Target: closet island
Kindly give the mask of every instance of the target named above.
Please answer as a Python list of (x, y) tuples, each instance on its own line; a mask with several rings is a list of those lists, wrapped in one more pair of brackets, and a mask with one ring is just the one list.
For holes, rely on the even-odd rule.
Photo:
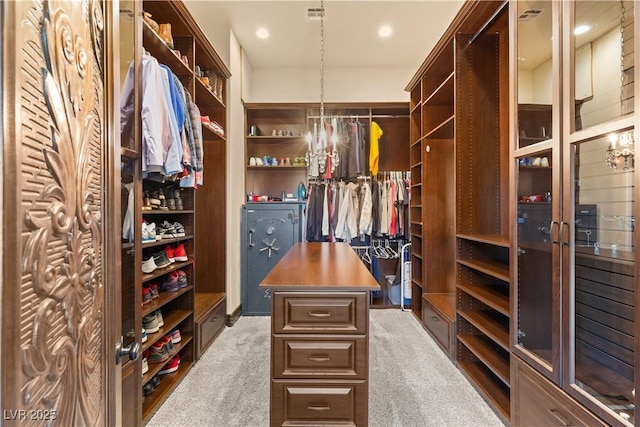
[(296, 243), (261, 282), (260, 287), (271, 292), (271, 426), (305, 423), (351, 423), (357, 425), (368, 425), (369, 291), (379, 290), (379, 285), (348, 243)]

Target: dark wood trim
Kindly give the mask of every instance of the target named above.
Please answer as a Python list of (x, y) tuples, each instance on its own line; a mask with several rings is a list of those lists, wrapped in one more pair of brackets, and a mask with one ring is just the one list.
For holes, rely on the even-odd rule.
[(242, 313), (241, 309), (241, 305), (238, 305), (234, 311), (230, 314), (227, 314), (226, 319), (226, 324), (229, 328), (230, 327), (234, 326), (241, 316)]

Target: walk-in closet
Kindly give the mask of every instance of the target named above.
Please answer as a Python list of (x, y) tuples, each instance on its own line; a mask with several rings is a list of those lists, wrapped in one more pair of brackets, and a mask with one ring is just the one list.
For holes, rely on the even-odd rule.
[(1, 159), (0, 230), (2, 249), (0, 378), (3, 426), (313, 426), (640, 426), (635, 410), (640, 375), (635, 369), (640, 331), (636, 220), (640, 175), (635, 172), (640, 90), (636, 85), (640, 24), (638, 3), (630, 0), (448, 0), (402, 1), (294, 0), (25, 0), (0, 2)]

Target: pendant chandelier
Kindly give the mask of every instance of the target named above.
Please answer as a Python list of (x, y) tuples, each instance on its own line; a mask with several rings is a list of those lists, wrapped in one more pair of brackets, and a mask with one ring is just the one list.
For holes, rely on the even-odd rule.
[(324, 0), (321, 0), (320, 13), (320, 114), (319, 123), (315, 121), (313, 129), (309, 131), (306, 137), (307, 145), (306, 159), (309, 170), (309, 176), (317, 176), (315, 165), (317, 161), (317, 173), (322, 174), (326, 173), (327, 161), (329, 158), (331, 162), (331, 168), (335, 169), (339, 161), (337, 149), (337, 136), (335, 132), (331, 132), (331, 141), (328, 136), (327, 128), (331, 126), (332, 120), (326, 120), (324, 108), (324, 21), (325, 15)]

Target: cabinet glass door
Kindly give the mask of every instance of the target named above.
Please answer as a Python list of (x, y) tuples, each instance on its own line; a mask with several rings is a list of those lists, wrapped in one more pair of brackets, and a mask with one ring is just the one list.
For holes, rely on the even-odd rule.
[(572, 146), (572, 172), (573, 227), (570, 244), (573, 276), (571, 280), (570, 334), (572, 350), (570, 354), (571, 374), (570, 383), (617, 414), (621, 418), (634, 424), (634, 323), (636, 279), (634, 275), (635, 254), (634, 241), (635, 228), (633, 155), (618, 165), (606, 162), (606, 155), (610, 146), (634, 142), (633, 130), (625, 130), (596, 138)]
[(624, 1), (605, 1), (577, 0), (573, 3), (574, 9), (572, 33), (574, 38), (573, 49), (574, 66), (572, 70), (574, 101), (574, 130), (581, 130), (625, 116), (634, 112), (634, 2), (630, 0)]
[[(552, 202), (554, 198), (552, 152), (548, 150), (518, 159), (517, 250), (518, 255), (517, 266), (518, 283), (517, 290), (517, 346), (531, 353), (551, 366), (557, 357), (557, 344), (554, 333), (554, 327), (557, 323), (556, 315), (557, 311), (558, 282), (555, 278), (557, 271), (554, 261), (554, 240), (557, 236), (557, 226), (555, 230), (552, 224), (553, 213)], [(555, 238), (551, 231), (556, 232)]]
[(554, 132), (552, 124), (554, 84), (554, 72), (555, 64), (553, 52), (553, 19), (555, 7), (552, 1), (532, 1), (517, 1), (517, 63), (518, 81), (517, 85), (518, 93), (518, 147), (520, 148), (551, 139)]

